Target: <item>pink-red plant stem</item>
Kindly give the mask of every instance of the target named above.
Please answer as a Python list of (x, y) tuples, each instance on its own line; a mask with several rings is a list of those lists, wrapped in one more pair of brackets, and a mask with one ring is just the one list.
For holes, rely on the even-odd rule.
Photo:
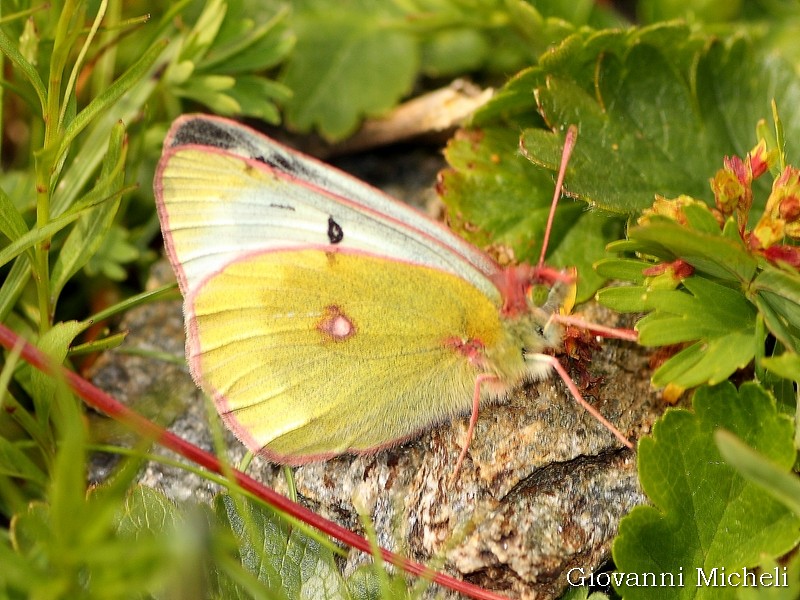
[[(21, 357), (40, 371), (64, 378), (67, 384), (85, 403), (122, 423), (140, 435), (176, 452), (187, 459), (215, 473), (225, 475), (221, 461), (214, 455), (201, 449), (143, 417), (73, 372), (53, 363), (38, 349), (26, 342), (22, 347)], [(372, 549), (368, 540), (292, 501), (240, 471), (231, 469), (237, 484), (243, 489), (255, 495), (271, 506), (288, 514), (314, 527), (349, 546), (371, 554)], [(505, 597), (434, 570), (383, 548), (378, 548), (383, 560), (411, 574), (425, 578), (472, 598), (492, 600), (499, 600)], [(4, 325), (0, 323), (0, 344), (9, 350), (18, 343), (19, 336)]]

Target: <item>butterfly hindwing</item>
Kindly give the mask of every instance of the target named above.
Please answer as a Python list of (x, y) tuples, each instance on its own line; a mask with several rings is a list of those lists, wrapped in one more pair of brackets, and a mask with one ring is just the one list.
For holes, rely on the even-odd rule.
[[(493, 344), (500, 330), (496, 307), (467, 282), (438, 270), (375, 257), (314, 249), (264, 252), (235, 261), (203, 284), (187, 301), (190, 363), (202, 387), (214, 397), (226, 422), (249, 447), (283, 462), (298, 463), (348, 451), (362, 452), (374, 449), (469, 410), (477, 369), (452, 347), (455, 339), (481, 339)], [(436, 290), (435, 301), (431, 302), (431, 290)]]

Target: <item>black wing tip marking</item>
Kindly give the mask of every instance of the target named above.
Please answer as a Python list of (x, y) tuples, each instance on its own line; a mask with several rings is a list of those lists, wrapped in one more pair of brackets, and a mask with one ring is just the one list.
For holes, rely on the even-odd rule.
[(171, 143), (171, 147), (175, 147), (185, 145), (201, 145), (214, 147), (224, 149), (229, 149), (235, 147), (237, 140), (235, 136), (226, 128), (222, 125), (213, 121), (201, 118), (194, 118), (183, 123), (174, 133)]
[[(276, 171), (309, 181), (313, 179), (313, 170), (308, 168), (301, 158), (295, 156), (288, 150), (276, 143), (266, 146), (253, 144), (250, 138), (230, 125), (201, 117), (194, 117), (183, 122), (174, 133), (170, 143), (170, 147), (177, 147), (185, 145), (200, 145), (227, 150), (244, 157), (263, 163)], [(263, 136), (265, 140), (270, 140), (265, 135), (253, 133)], [(244, 124), (242, 128), (246, 130)]]

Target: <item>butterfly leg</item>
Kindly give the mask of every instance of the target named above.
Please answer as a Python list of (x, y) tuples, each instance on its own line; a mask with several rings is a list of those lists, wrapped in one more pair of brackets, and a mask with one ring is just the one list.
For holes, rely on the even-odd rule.
[(630, 449), (634, 449), (634, 445), (609, 421), (594, 407), (584, 399), (578, 388), (557, 358), (544, 354), (536, 354), (529, 357), (534, 360), (547, 363), (549, 366), (553, 367), (564, 382), (575, 400), (587, 411), (614, 435), (623, 444)]
[(466, 437), (464, 442), (453, 473), (451, 478), (451, 482), (456, 479), (462, 464), (466, 456), (473, 437), (479, 414), (480, 398), (481, 385), (485, 382), (498, 379), (495, 375), (488, 374), (484, 373), (477, 376), (475, 382), (472, 411)]

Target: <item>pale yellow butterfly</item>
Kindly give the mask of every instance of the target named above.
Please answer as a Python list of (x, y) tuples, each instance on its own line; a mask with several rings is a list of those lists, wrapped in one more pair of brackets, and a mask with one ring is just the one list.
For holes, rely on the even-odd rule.
[(166, 249), (184, 296), (188, 365), (197, 384), (213, 398), (224, 421), (248, 448), (279, 463), (300, 464), (346, 453), (366, 453), (407, 440), (420, 431), (473, 411), (469, 432), (457, 465), (465, 456), (481, 403), (498, 399), (524, 380), (541, 378), (555, 367), (578, 400), (628, 446), (628, 440), (584, 401), (556, 359), (542, 352), (559, 345), (563, 328), (551, 320), (558, 294), (554, 292), (543, 307), (532, 303), (530, 290), (546, 269), (525, 264), (502, 268), (488, 255), (410, 207), (353, 178), (232, 121), (208, 116), (183, 116), (174, 123), (166, 139), (154, 186)]

